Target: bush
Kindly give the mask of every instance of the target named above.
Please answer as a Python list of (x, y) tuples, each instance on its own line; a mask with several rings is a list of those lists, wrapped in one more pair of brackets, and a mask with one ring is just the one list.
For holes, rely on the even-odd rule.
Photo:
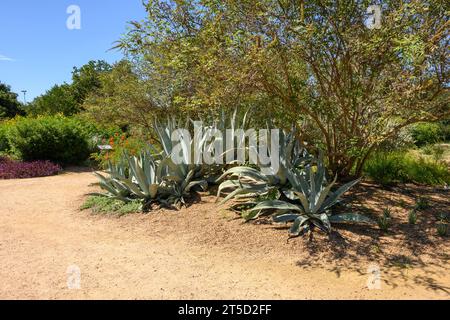
[(450, 142), (450, 121), (445, 121), (441, 124), (442, 138), (445, 143), (446, 142)]
[(48, 161), (21, 162), (12, 161), (6, 158), (0, 158), (0, 179), (18, 179), (40, 177), (55, 175), (61, 171), (61, 167), (52, 163)]
[(123, 214), (142, 212), (142, 204), (139, 200), (135, 200), (125, 203), (119, 200), (100, 196), (89, 196), (86, 200), (80, 209), (83, 210), (91, 209), (93, 213), (114, 213), (120, 215), (125, 215)]
[(440, 124), (434, 123), (420, 123), (413, 126), (411, 130), (411, 133), (416, 145), (420, 147), (423, 146), (436, 143), (444, 139), (443, 134), (443, 128)]
[(92, 154), (90, 158), (98, 163), (101, 168), (107, 169), (109, 163), (116, 164), (120, 162), (122, 158), (125, 151), (130, 155), (134, 156), (138, 154), (141, 150), (145, 149), (148, 145), (144, 140), (138, 138), (130, 137), (123, 133), (121, 134), (117, 132), (107, 138), (103, 138), (100, 144), (105, 145), (109, 145), (114, 149), (110, 150), (106, 150), (98, 151)]
[(63, 165), (72, 164), (79, 164), (88, 158), (92, 147), (89, 142), (90, 137), (84, 124), (80, 121), (76, 119), (59, 116), (45, 116), (47, 117), (29, 118), (17, 118), (12, 122), (7, 134), (9, 143), (12, 152), (25, 161), (44, 160), (49, 160)]
[(404, 152), (390, 152), (388, 153), (378, 153), (371, 157), (365, 166), (365, 173), (376, 182), (385, 185), (389, 185), (400, 182), (405, 183), (410, 182), (424, 184), (437, 185), (450, 184), (450, 172), (445, 163), (439, 161), (426, 159), (419, 156), (415, 156), (410, 153)]
[(8, 127), (7, 127), (6, 123), (0, 123), (0, 152), (7, 152), (9, 149), (9, 144), (7, 136), (7, 131)]

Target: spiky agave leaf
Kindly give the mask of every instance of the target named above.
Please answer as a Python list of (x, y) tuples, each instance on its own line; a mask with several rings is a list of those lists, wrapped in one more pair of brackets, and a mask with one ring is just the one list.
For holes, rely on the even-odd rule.
[(245, 218), (247, 220), (252, 220), (257, 218), (263, 215), (270, 214), (271, 211), (277, 211), (275, 212), (285, 211), (302, 212), (302, 210), (299, 206), (284, 201), (278, 200), (267, 200), (259, 203), (251, 209), (247, 211)]
[(340, 197), (350, 189), (361, 181), (361, 179), (357, 179), (357, 180), (352, 181), (342, 186), (336, 191), (330, 194), (330, 195), (324, 202), (321, 208), (321, 210), (327, 210), (331, 207), (335, 205), (340, 199)]
[(307, 223), (310, 219), (308, 216), (300, 215), (294, 220), (294, 222), (289, 231), (289, 236), (290, 238), (297, 237), (308, 231), (310, 227), (309, 223)]

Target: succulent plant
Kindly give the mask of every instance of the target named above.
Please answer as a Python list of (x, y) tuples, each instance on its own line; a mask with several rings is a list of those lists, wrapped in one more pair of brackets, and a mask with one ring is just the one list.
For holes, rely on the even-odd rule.
[(159, 159), (161, 155), (153, 156), (149, 150), (144, 150), (138, 156), (134, 156), (124, 153), (121, 160), (118, 164), (114, 165), (110, 163), (108, 171), (110, 177), (106, 177), (98, 173), (95, 173), (100, 180), (100, 187), (108, 192), (105, 194), (97, 194), (120, 200), (125, 202), (129, 202), (135, 199), (140, 199), (146, 208), (150, 202), (159, 202), (165, 204), (174, 205), (178, 207), (186, 202), (184, 199), (194, 187), (199, 186), (204, 190), (207, 186), (207, 182), (201, 179), (196, 181), (195, 176), (195, 168), (190, 169), (184, 165), (175, 165), (170, 157), (166, 157)]
[(408, 215), (408, 220), (409, 224), (414, 225), (417, 223), (417, 211), (414, 209), (410, 211)]
[(392, 220), (391, 216), (391, 212), (389, 208), (385, 208), (383, 211), (383, 215), (380, 217), (379, 217), (377, 222), (379, 227), (383, 232), (387, 232), (389, 229), (391, 225), (391, 220)]
[(236, 198), (259, 196), (263, 195), (274, 189), (280, 189), (287, 186), (290, 182), (289, 177), (291, 173), (301, 167), (306, 167), (313, 158), (307, 153), (306, 149), (302, 148), (295, 137), (295, 130), (289, 133), (283, 132), (280, 133), (280, 160), (279, 167), (277, 171), (270, 167), (266, 167), (265, 173), (252, 167), (244, 166), (233, 167), (228, 170), (219, 177), (216, 182), (223, 182), (219, 185), (217, 197), (220, 197), (223, 191), (228, 190), (230, 193), (221, 201), (224, 203), (231, 199)]
[(294, 222), (289, 232), (290, 237), (296, 237), (315, 227), (327, 233), (331, 232), (331, 223), (374, 223), (371, 219), (360, 214), (354, 213), (346, 213), (332, 214), (331, 208), (339, 202), (342, 195), (359, 182), (359, 180), (353, 181), (342, 186), (335, 191), (331, 191), (336, 182), (336, 177), (332, 183), (328, 183), (326, 176), (326, 170), (321, 160), (317, 162), (317, 166), (309, 166), (304, 170), (295, 169), (288, 171), (287, 177), (290, 183), (290, 187), (282, 190), (282, 195), (286, 200), (267, 200), (259, 202), (252, 208), (248, 210), (243, 214), (243, 218), (247, 220), (257, 219), (258, 217), (270, 215), (274, 222)]

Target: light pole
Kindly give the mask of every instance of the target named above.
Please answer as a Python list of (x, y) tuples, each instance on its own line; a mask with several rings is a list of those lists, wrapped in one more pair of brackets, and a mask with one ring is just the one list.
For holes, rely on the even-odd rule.
[(26, 96), (27, 90), (22, 90), (21, 92), (23, 93), (24, 97), (24, 104), (26, 104)]

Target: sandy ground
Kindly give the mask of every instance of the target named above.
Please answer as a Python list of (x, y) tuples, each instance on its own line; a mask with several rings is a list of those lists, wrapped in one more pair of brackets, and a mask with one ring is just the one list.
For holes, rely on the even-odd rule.
[[(439, 256), (416, 254), (414, 258), (399, 264), (376, 254), (370, 260), (359, 245), (375, 246), (379, 252), (392, 241), (392, 237), (378, 238), (376, 245), (369, 243), (364, 233), (359, 240), (346, 245), (347, 230), (343, 230), (330, 241), (326, 238), (314, 238), (314, 243), (328, 242), (324, 256), (315, 252), (325, 247), (306, 247), (304, 238), (287, 241), (287, 230), (267, 225), (244, 224), (229, 212), (216, 207), (212, 197), (206, 197), (201, 202), (179, 212), (163, 210), (148, 214), (136, 214), (123, 217), (96, 215), (78, 209), (85, 199), (85, 194), (96, 190), (91, 184), (97, 180), (90, 172), (74, 172), (52, 177), (24, 180), (0, 181), (0, 299), (327, 299), (407, 299), (448, 299), (450, 290), (447, 246), (443, 243), (431, 249), (444, 254)], [(81, 272), (81, 289), (69, 289), (67, 283), (75, 274), (66, 272), (70, 266), (77, 266)], [(368, 280), (377, 278), (378, 266), (380, 283), (375, 280), (375, 288), (368, 289)], [(370, 274), (375, 266), (375, 276)], [(336, 259), (324, 259), (335, 255)]]

